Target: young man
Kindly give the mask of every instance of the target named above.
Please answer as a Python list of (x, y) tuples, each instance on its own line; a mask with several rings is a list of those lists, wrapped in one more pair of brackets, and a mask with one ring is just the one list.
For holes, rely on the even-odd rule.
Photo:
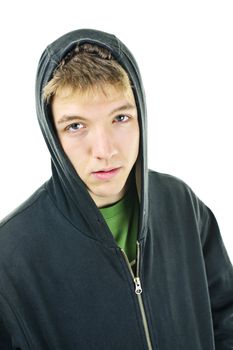
[(53, 42), (44, 52), (39, 63), (36, 86), (36, 103), (39, 122), (52, 158), (52, 177), (12, 214), (2, 221), (0, 229), (0, 349), (42, 350), (53, 349), (60, 350), (101, 349), (226, 350), (233, 349), (233, 270), (222, 241), (218, 226), (213, 214), (185, 183), (171, 176), (147, 170), (146, 141), (146, 109), (142, 82), (137, 65), (131, 53), (115, 36), (95, 30), (79, 30), (67, 34)]

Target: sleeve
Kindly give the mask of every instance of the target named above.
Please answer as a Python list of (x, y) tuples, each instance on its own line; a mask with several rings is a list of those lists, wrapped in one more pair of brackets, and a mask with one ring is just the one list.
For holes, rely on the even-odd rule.
[(0, 349), (3, 350), (13, 350), (11, 339), (9, 334), (1, 318), (0, 319)]
[(21, 334), (21, 328), (19, 323), (16, 317), (12, 307), (11, 307), (6, 299), (0, 291), (0, 350), (28, 350), (29, 348), (26, 343), (26, 345), (25, 345), (23, 336)]
[(222, 239), (217, 222), (213, 214), (209, 208), (205, 206), (204, 209), (204, 223), (201, 235), (207, 277), (213, 321), (214, 335), (216, 350), (233, 350), (233, 268)]

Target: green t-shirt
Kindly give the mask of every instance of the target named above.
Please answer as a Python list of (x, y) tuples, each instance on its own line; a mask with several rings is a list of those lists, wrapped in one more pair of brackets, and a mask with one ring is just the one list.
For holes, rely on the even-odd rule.
[(128, 257), (130, 263), (136, 259), (136, 244), (138, 227), (139, 209), (139, 204), (137, 194), (135, 188), (131, 188), (122, 199), (116, 203), (108, 207), (100, 208), (100, 210), (114, 237), (119, 247), (123, 249)]

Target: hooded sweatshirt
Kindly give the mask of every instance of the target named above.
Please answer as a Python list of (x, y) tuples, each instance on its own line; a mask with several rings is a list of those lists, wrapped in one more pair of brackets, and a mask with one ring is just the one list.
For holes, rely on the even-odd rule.
[[(58, 39), (47, 47), (39, 61), (36, 83), (36, 105), (39, 124), (51, 155), (52, 165), (52, 177), (18, 208), (1, 222), (0, 229), (0, 350), (75, 350), (79, 349), (92, 350), (152, 349), (161, 350), (233, 350), (233, 270), (221, 237), (216, 220), (212, 212), (193, 192), (187, 184), (175, 177), (148, 170), (147, 165), (146, 134), (146, 105), (141, 77), (136, 61), (126, 46), (113, 35), (95, 30), (85, 29), (71, 32)], [(42, 100), (42, 89), (51, 78), (55, 69), (63, 57), (79, 43), (93, 43), (107, 48), (128, 73), (131, 80), (138, 113), (140, 132), (140, 150), (137, 168), (137, 180), (140, 209), (136, 248), (137, 253), (135, 274), (132, 269), (125, 253), (117, 244), (100, 211), (95, 204), (62, 148), (53, 127), (50, 105)]]

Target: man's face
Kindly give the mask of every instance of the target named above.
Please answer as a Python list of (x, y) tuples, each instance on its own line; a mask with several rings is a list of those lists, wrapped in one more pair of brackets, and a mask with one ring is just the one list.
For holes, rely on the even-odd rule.
[(130, 172), (136, 161), (139, 149), (139, 130), (136, 105), (131, 88), (127, 91), (118, 91), (111, 85), (104, 90), (108, 92), (105, 94), (99, 90), (81, 96), (78, 91), (67, 95), (66, 93), (55, 96), (52, 102), (52, 109), (54, 121), (62, 147), (73, 165), (77, 173), (86, 185), (89, 192), (98, 207), (106, 206), (117, 201), (123, 197)]

